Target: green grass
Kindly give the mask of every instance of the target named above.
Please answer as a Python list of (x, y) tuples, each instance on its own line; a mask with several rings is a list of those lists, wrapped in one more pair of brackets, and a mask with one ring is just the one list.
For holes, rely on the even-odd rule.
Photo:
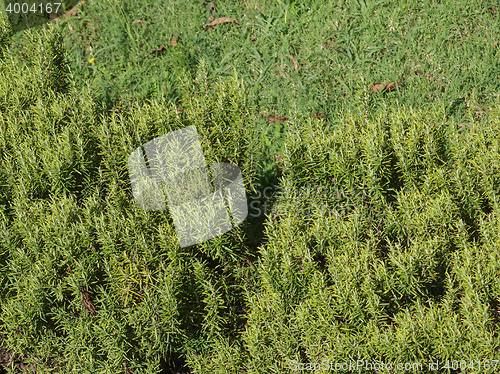
[[(256, 1), (217, 3), (215, 17), (229, 17), (237, 20), (240, 24), (222, 24), (209, 31), (202, 28), (211, 14), (208, 2), (175, 1), (155, 4), (139, 0), (130, 2), (104, 1), (84, 5), (79, 15), (59, 22), (70, 57), (71, 69), (79, 81), (92, 82), (99, 98), (113, 103), (120, 95), (142, 99), (164, 97), (175, 102), (179, 99), (178, 78), (184, 68), (194, 71), (200, 57), (207, 59), (212, 75), (231, 75), (235, 69), (245, 80), (250, 90), (252, 102), (258, 105), (260, 111), (277, 112), (284, 116), (294, 112), (334, 114), (339, 107), (354, 106), (373, 82), (402, 81), (406, 85), (388, 98), (374, 100), (372, 105), (378, 106), (380, 101), (403, 102), (415, 106), (445, 104), (448, 115), (459, 118), (475, 99), (484, 104), (498, 88), (498, 50), (493, 43), (500, 39), (498, 9), (498, 3), (493, 1), (455, 2), (422, 1), (414, 2), (363, 1), (317, 2), (277, 2), (273, 4)], [(158, 55), (150, 54), (164, 43), (166, 52)], [(170, 38), (175, 35), (180, 38), (177, 46), (169, 46)], [(297, 59), (300, 69), (294, 70), (289, 54)], [(413, 74), (417, 69), (429, 74), (433, 79)], [(134, 23), (142, 19), (144, 24)]]
[[(458, 372), (441, 367), (449, 360), (466, 360), (470, 371), (494, 373), (498, 369), (478, 370), (478, 360), (500, 360), (498, 197), (500, 122), (500, 44), (499, 1), (341, 1), (215, 2), (216, 13), (207, 1), (101, 1), (86, 2), (75, 16), (13, 35), (0, 19), (0, 346), (17, 355), (30, 372), (132, 373), (270, 373), (299, 372), (293, 363), (344, 362), (360, 359), (381, 363), (441, 362), (440, 372)], [(270, 204), (270, 215), (251, 217), (227, 234), (188, 248), (180, 248), (169, 212), (142, 211), (133, 202), (126, 157), (135, 149), (155, 137), (195, 124), (208, 162), (233, 162), (241, 168), (250, 201)], [(210, 16), (234, 18), (238, 23), (219, 24), (210, 31), (203, 27)], [(403, 82), (395, 91), (372, 93), (372, 83)], [(7, 372), (21, 372), (14, 359), (4, 365)], [(257, 195), (267, 186), (277, 192), (272, 198)], [(287, 122), (270, 122), (268, 115), (287, 117)], [(180, 37), (175, 46), (169, 44), (173, 35)], [(82, 302), (88, 297), (96, 312)], [(163, 53), (151, 54), (163, 44)], [(326, 118), (311, 118), (319, 112)]]
[[(301, 2), (279, 1), (271, 4), (261, 1), (216, 3), (215, 17), (230, 17), (241, 24), (221, 24), (210, 32), (202, 28), (211, 14), (208, 2), (175, 1), (155, 4), (139, 0), (130, 2), (104, 1), (85, 5), (80, 15), (61, 22), (71, 60), (72, 71), (80, 79), (93, 81), (100, 98), (114, 99), (121, 94), (137, 98), (159, 98), (178, 99), (177, 80), (183, 68), (194, 70), (200, 57), (207, 59), (212, 75), (231, 75), (235, 70), (243, 77), (251, 92), (250, 98), (262, 111), (277, 112), (284, 116), (292, 112), (335, 114), (337, 108), (347, 106), (355, 107), (359, 94), (363, 97), (370, 84), (378, 82), (402, 81), (406, 85), (386, 99), (376, 99), (371, 105), (378, 106), (380, 101), (401, 102), (415, 106), (427, 106), (434, 103), (446, 105), (448, 115), (459, 118), (475, 99), (485, 103), (499, 88), (496, 77), (499, 73), (498, 50), (493, 45), (500, 37), (498, 2), (490, 1), (459, 2), (439, 1), (398, 2), (380, 1)], [(432, 75), (432, 80), (414, 74), (415, 69)], [(170, 46), (169, 41), (174, 34), (180, 38), (177, 46)], [(165, 44), (165, 52), (157, 56), (150, 53)], [(298, 60), (299, 68), (294, 70), (289, 54)], [(136, 24), (134, 20), (145, 20), (148, 24)], [(92, 58), (96, 59), (92, 65), (87, 62)]]

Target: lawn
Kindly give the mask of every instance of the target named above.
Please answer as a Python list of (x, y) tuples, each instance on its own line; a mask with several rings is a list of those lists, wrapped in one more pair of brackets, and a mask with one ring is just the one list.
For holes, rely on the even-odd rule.
[[(34, 372), (39, 373), (297, 373), (301, 371), (495, 373), (500, 359), (500, 206), (500, 1), (485, 1), (200, 1), (92, 0), (65, 7), (63, 16), (15, 33), (0, 6), (0, 373)], [(153, 139), (191, 125), (196, 127), (207, 163), (228, 162), (241, 168), (248, 204), (248, 218), (230, 231), (205, 242), (181, 248), (170, 211), (147, 211), (135, 205), (127, 161), (131, 152)]]

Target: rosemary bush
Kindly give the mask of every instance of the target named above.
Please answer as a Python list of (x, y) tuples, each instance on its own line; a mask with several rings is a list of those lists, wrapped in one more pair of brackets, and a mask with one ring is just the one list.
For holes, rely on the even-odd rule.
[[(197, 126), (208, 162), (232, 162), (244, 170), (246, 183), (251, 184), (250, 144), (253, 134), (247, 121), (248, 115), (240, 80), (236, 77), (225, 82), (206, 82), (206, 67), (201, 63), (197, 77), (184, 76), (183, 82), (186, 86), (184, 114), (165, 102), (124, 102), (110, 112), (94, 100), (90, 88), (76, 87), (65, 61), (64, 51), (55, 47), (60, 44), (60, 37), (53, 27), (39, 32), (27, 31), (27, 53), (22, 61), (10, 55), (7, 37), (0, 38), (7, 55), (0, 63), (0, 326), (2, 345), (20, 356), (29, 367), (37, 372), (49, 372), (55, 368), (65, 372), (100, 372), (117, 373), (126, 369), (135, 372), (158, 372), (162, 366), (165, 371), (175, 361), (179, 367), (186, 352), (204, 353), (218, 335), (233, 336), (243, 322), (242, 262), (247, 254), (245, 224), (209, 242), (186, 248), (180, 248), (169, 212), (144, 211), (134, 205), (126, 162), (132, 151), (153, 138), (192, 124)], [(204, 86), (197, 85), (199, 79), (204, 79)]]
[(495, 360), (500, 359), (500, 342), (498, 336), (500, 289), (498, 278), (500, 270), (498, 196), (500, 125), (498, 102), (481, 122), (472, 120), (465, 128), (447, 120), (442, 108), (429, 113), (402, 107), (399, 111), (383, 110), (372, 121), (359, 114), (343, 113), (343, 120), (330, 126), (322, 120), (300, 119), (290, 124), (284, 155), (283, 175), (278, 202), (266, 225), (267, 244), (261, 247), (254, 281), (246, 289), (248, 320), (240, 342), (232, 344), (222, 339), (211, 355), (203, 359), (190, 357), (198, 372), (229, 372), (276, 373), (315, 370), (326, 372), (337, 364), (361, 361), (358, 372), (374, 372), (369, 363), (378, 363), (377, 372), (392, 372), (379, 364), (406, 365), (409, 372), (432, 372), (428, 365), (439, 361), (439, 372), (455, 372), (461, 359), (468, 370), (479, 371), (479, 364), (484, 372), (494, 372)]

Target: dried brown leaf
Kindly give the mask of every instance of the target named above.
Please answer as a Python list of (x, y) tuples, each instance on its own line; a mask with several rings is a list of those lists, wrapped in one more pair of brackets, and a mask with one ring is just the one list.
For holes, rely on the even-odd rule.
[(80, 288), (80, 291), (82, 295), (82, 306), (93, 316), (95, 316), (97, 313), (93, 304), (90, 298), (90, 296), (88, 292), (82, 288)]
[(177, 46), (178, 44), (177, 42), (179, 41), (179, 37), (175, 35), (173, 35), (170, 41), (170, 45), (173, 46)]
[(317, 113), (313, 115), (312, 118), (325, 118), (325, 115), (320, 113)]
[(268, 116), (268, 120), (274, 123), (277, 122), (281, 123), (284, 122), (288, 121), (288, 118), (284, 117), (277, 116), (273, 115), (269, 115), (271, 116)]
[(500, 40), (498, 40), (493, 43), (493, 47), (496, 48), (499, 46)]
[(159, 54), (165, 51), (165, 45), (163, 44), (157, 49), (152, 51), (150, 54), (155, 55)]
[(143, 19), (138, 19), (134, 21), (134, 24), (150, 24), (150, 22), (142, 20)]
[(294, 67), (295, 70), (297, 70), (299, 66), (297, 61), (293, 56), (286, 54), (286, 56), (292, 60)]
[(371, 87), (372, 91), (374, 92), (378, 92), (382, 90), (384, 85), (384, 83), (374, 83)]
[(401, 82), (391, 82), (387, 84), (385, 88), (388, 91), (392, 91), (396, 89), (396, 85), (399, 86), (403, 85), (402, 84)]
[(396, 85), (399, 86), (403, 85), (402, 84), (401, 82), (390, 82), (388, 83), (384, 82), (382, 83), (376, 83), (371, 86), (371, 88), (374, 93), (382, 91), (392, 91), (396, 89)]
[(127, 361), (123, 361), (123, 365), (125, 370), (125, 374), (133, 374), (133, 372), (129, 369), (128, 368), (126, 362)]
[(226, 17), (221, 17), (208, 22), (208, 23), (203, 26), (205, 29), (209, 27), (213, 27), (219, 24), (228, 23), (234, 23), (239, 25), (239, 22), (233, 19)]
[(216, 10), (215, 6), (213, 2), (210, 2), (210, 11), (213, 13), (217, 12), (216, 11)]

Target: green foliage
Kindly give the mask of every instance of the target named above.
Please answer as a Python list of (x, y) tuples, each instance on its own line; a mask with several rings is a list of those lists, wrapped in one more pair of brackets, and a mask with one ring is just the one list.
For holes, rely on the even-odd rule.
[(8, 21), (7, 17), (2, 13), (0, 13), (0, 58), (4, 58), (5, 54), (6, 54), (7, 48), (10, 45), (11, 39), (13, 32), (10, 24)]
[[(126, 3), (103, 1), (83, 4), (77, 16), (62, 20), (56, 24), (65, 35), (64, 42), (70, 56), (68, 60), (76, 81), (83, 85), (90, 84), (98, 102), (106, 102), (109, 108), (122, 98), (134, 100), (166, 99), (179, 106), (182, 95), (179, 79), (185, 71), (195, 75), (200, 57), (204, 59), (209, 77), (230, 77), (235, 71), (247, 87), (249, 104), (264, 116), (254, 114), (250, 120), (259, 126), (259, 142), (253, 148), (258, 157), (254, 162), (264, 185), (275, 180), (276, 156), (280, 154), (287, 127), (285, 123), (269, 123), (267, 116), (272, 114), (293, 119), (298, 113), (311, 116), (319, 111), (331, 121), (340, 120), (341, 108), (360, 110), (370, 116), (385, 106), (396, 108), (402, 103), (412, 107), (444, 106), (447, 116), (461, 122), (466, 118), (466, 110), (473, 108), (476, 119), (482, 115), (500, 86), (496, 78), (500, 69), (499, 49), (494, 46), (500, 35), (498, 6), (488, 0), (460, 1), (452, 6), (444, 2), (399, 2), (395, 4), (378, 0), (306, 2), (286, 1), (270, 2), (261, 0), (217, 3), (213, 12), (208, 2), (171, 1), (166, 4), (154, 4), (146, 0), (133, 0)], [(370, 84), (391, 81), (404, 83), (397, 91), (367, 97)], [(203, 28), (210, 16), (234, 18), (238, 23), (220, 24), (213, 28)], [(179, 37), (175, 45), (169, 44), (173, 36)], [(296, 70), (292, 58), (298, 62)]]
[(59, 38), (53, 29), (40, 36), (33, 34), (28, 37), (28, 42), (34, 49), (26, 66), (20, 65), (13, 59), (6, 59), (1, 66), (3, 72), (1, 81), (0, 106), (2, 113), (0, 145), (2, 150), (1, 172), (3, 183), (0, 201), (5, 204), (11, 202), (23, 204), (33, 199), (47, 198), (52, 194), (59, 194), (71, 192), (78, 193), (85, 192), (89, 186), (92, 175), (90, 171), (95, 163), (95, 155), (91, 149), (95, 144), (92, 128), (96, 121), (94, 113), (95, 106), (87, 89), (79, 92), (69, 84), (69, 72), (61, 59), (64, 53), (55, 47)]
[[(255, 282), (247, 287), (248, 321), (240, 343), (228, 345), (224, 339), (202, 365), (196, 358), (189, 358), (203, 373), (215, 366), (220, 369), (230, 361), (238, 366), (229, 372), (293, 372), (298, 363), (342, 363), (359, 360), (380, 363), (422, 363), (423, 368), (411, 372), (425, 372), (429, 362), (440, 361), (443, 368), (447, 360), (473, 360), (500, 359), (498, 331), (500, 292), (496, 278), (500, 270), (498, 243), (498, 186), (493, 182), (499, 177), (498, 160), (500, 125), (497, 106), (483, 122), (473, 122), (464, 130), (446, 119), (442, 109), (430, 112), (416, 111), (401, 107), (399, 111), (385, 110), (373, 121), (349, 112), (343, 114), (343, 121), (329, 127), (324, 121), (305, 119), (290, 128), (285, 149), (281, 193), (273, 215), (267, 221), (267, 244), (261, 247)], [(366, 367), (360, 372), (373, 372)]]
[(229, 162), (240, 166), (247, 185), (255, 178), (252, 161), (255, 159), (254, 150), (256, 146), (255, 141), (257, 136), (255, 127), (251, 122), (252, 109), (247, 105), (247, 94), (243, 82), (236, 73), (229, 79), (218, 78), (215, 84), (211, 82), (206, 61), (201, 60), (199, 69), (193, 80), (185, 71), (181, 79), (181, 88), (183, 93), (181, 104), (184, 109), (183, 116), (193, 125), (200, 129), (201, 142), (208, 163), (217, 162)]
[[(127, 167), (128, 155), (139, 146), (156, 137), (192, 124), (197, 126), (209, 162), (234, 162), (245, 171), (246, 182), (251, 184), (253, 174), (249, 146), (254, 140), (248, 118), (243, 87), (237, 77), (227, 82), (206, 80), (203, 88), (195, 86), (185, 93), (186, 109), (182, 115), (166, 101), (143, 103), (125, 101), (111, 112), (95, 102), (88, 88), (75, 87), (70, 72), (63, 63), (64, 51), (58, 49), (60, 36), (53, 28), (40, 32), (27, 32), (27, 56), (21, 61), (11, 57), (1, 62), (0, 95), (0, 261), (0, 325), (3, 336), (2, 345), (22, 356), (26, 363), (35, 365), (37, 372), (47, 372), (56, 366), (64, 372), (120, 372), (124, 361), (130, 370), (137, 372), (159, 372), (161, 364), (172, 360), (181, 365), (181, 357), (189, 352), (203, 353), (218, 336), (235, 336), (243, 321), (242, 263), (249, 250), (246, 244), (245, 224), (209, 242), (186, 248), (180, 248), (169, 212), (143, 211), (134, 204)], [(196, 79), (207, 76), (203, 63)]]
[[(344, 362), (360, 359), (394, 364), (454, 360), (499, 360), (499, 263), (500, 101), (493, 96), (497, 87), (498, 51), (492, 46), (500, 28), (488, 2), (477, 1), (453, 7), (447, 2), (331, 2), (259, 1), (216, 5), (215, 16), (238, 18), (239, 24), (220, 24), (211, 32), (201, 27), (211, 13), (209, 3), (170, 2), (161, 6), (139, 0), (128, 2), (98, 2), (85, 4), (79, 16), (14, 36), (5, 20), (0, 20), (0, 344), (19, 355), (36, 372), (116, 373), (126, 371), (150, 373), (177, 371), (204, 373), (277, 373), (293, 371), (293, 363)], [(169, 212), (142, 211), (133, 202), (127, 164), (129, 153), (152, 139), (190, 125), (197, 127), (207, 162), (232, 162), (241, 168), (248, 194), (274, 182), (277, 152), (283, 155), (278, 195), (262, 234), (258, 220), (249, 219), (224, 235), (188, 248), (180, 248)], [(370, 83), (401, 80), (405, 85), (393, 92), (371, 95)], [(269, 124), (267, 113), (288, 117), (288, 122)], [(63, 39), (71, 54), (64, 51), (59, 26), (76, 32)], [(326, 120), (310, 118), (317, 110), (329, 115)], [(171, 35), (180, 35), (178, 46), (168, 46)], [(165, 43), (163, 54), (150, 52)], [(430, 77), (411, 73), (423, 69)]]

